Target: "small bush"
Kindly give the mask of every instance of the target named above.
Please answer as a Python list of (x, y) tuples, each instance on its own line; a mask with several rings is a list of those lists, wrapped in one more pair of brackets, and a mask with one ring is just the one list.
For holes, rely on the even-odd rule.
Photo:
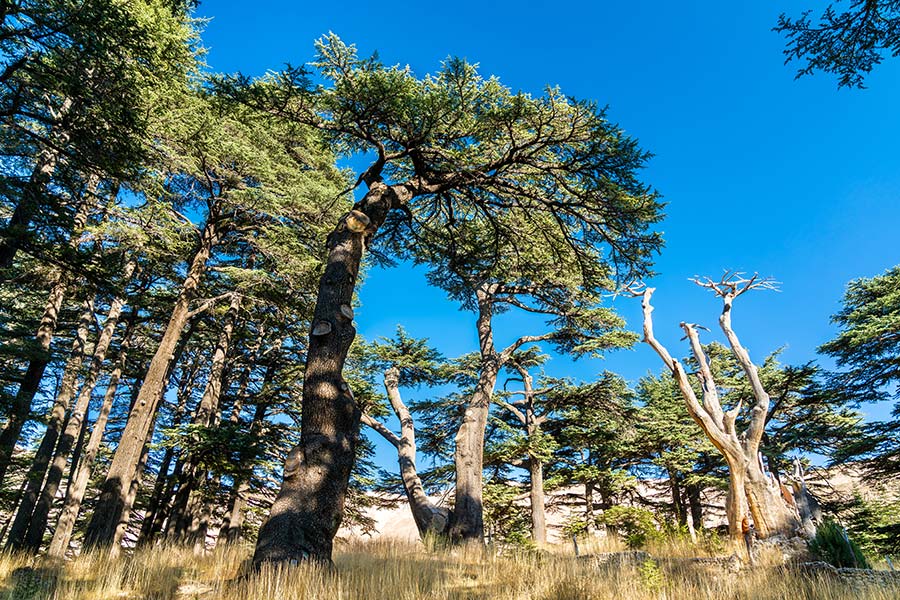
[(599, 521), (603, 524), (617, 531), (624, 539), (628, 547), (634, 549), (644, 547), (648, 542), (662, 538), (662, 533), (658, 530), (656, 519), (653, 513), (641, 508), (626, 506), (616, 506), (604, 511)]
[(829, 519), (819, 526), (814, 537), (809, 543), (809, 549), (813, 556), (836, 567), (863, 568), (869, 568), (868, 562), (857, 544), (848, 537), (846, 532), (839, 524)]

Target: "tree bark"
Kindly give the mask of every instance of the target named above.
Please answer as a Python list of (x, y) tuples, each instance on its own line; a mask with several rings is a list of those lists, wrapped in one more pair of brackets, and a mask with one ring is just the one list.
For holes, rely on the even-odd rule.
[(85, 543), (86, 548), (110, 546), (114, 543), (115, 529), (122, 518), (131, 484), (134, 479), (148, 434), (154, 422), (175, 351), (189, 317), (189, 306), (206, 271), (206, 264), (219, 238), (217, 215), (211, 210), (201, 236), (200, 245), (192, 260), (159, 345), (151, 361), (119, 443), (117, 447), (98, 502), (88, 527)]
[(341, 221), (328, 238), (326, 267), (321, 278), (307, 353), (302, 403), (301, 441), (289, 453), (285, 462), (282, 487), (259, 534), (252, 564), (291, 562), (306, 560), (330, 562), (334, 537), (340, 526), (349, 479), (355, 458), (361, 413), (342, 374), (348, 350), (355, 336), (355, 328), (341, 307), (348, 310), (352, 303), (365, 241), (379, 230), (390, 210), (401, 207), (413, 194), (405, 185), (389, 186), (367, 175), (368, 192)]
[(546, 532), (545, 499), (543, 479), (543, 463), (539, 458), (531, 456), (529, 460), (530, 492), (531, 513), (532, 521), (532, 534), (533, 540), (536, 544), (541, 545), (546, 544)]
[(363, 422), (380, 434), (397, 449), (400, 474), (411, 511), (421, 539), (425, 541), (428, 536), (433, 535), (442, 536), (446, 535), (450, 514), (449, 510), (436, 504), (429, 498), (417, 473), (416, 462), (417, 448), (415, 438), (414, 423), (411, 413), (402, 400), (399, 389), (399, 370), (395, 367), (389, 367), (384, 374), (384, 384), (390, 403), (401, 425), (401, 433), (399, 437), (389, 430), (382, 424), (366, 414), (362, 415)]
[(134, 326), (135, 314), (130, 318), (120, 344), (118, 361), (110, 375), (103, 401), (94, 424), (81, 461), (77, 468), (72, 484), (67, 488), (65, 501), (57, 523), (48, 553), (49, 558), (63, 559), (70, 542), (72, 533), (90, 478), (95, 460), (101, 444), (108, 418), (126, 362), (128, 349), (130, 344)]
[(455, 499), (449, 531), (450, 539), (456, 542), (467, 541), (482, 542), (484, 535), (483, 510), (483, 453), (485, 429), (491, 400), (502, 361), (494, 347), (492, 327), (493, 306), (491, 295), (483, 290), (477, 290), (479, 312), (477, 326), (482, 363), (478, 382), (464, 413), (462, 423), (455, 437), (456, 446), (454, 457), (456, 477)]
[[(56, 496), (75, 442), (83, 429), (92, 394), (125, 303), (125, 297), (117, 297), (112, 300), (104, 325), (94, 349), (91, 364), (57, 447), (56, 453), (38, 502), (34, 510), (25, 539), (24, 547), (34, 552), (39, 549), (47, 524), (47, 520), (53, 501)], [(133, 261), (126, 265), (123, 275), (124, 282), (130, 280), (136, 266)], [(73, 473), (76, 466), (73, 459), (72, 469)]]
[(87, 300), (76, 331), (69, 357), (66, 363), (59, 388), (44, 435), (36, 452), (27, 477), (27, 483), (20, 501), (15, 518), (10, 528), (6, 547), (10, 550), (19, 550), (26, 547), (25, 536), (33, 514), (60, 432), (66, 425), (70, 404), (75, 392), (77, 376), (83, 361), (88, 340), (89, 328), (93, 321), (93, 301)]
[[(37, 355), (30, 359), (21, 383), (13, 401), (8, 421), (0, 437), (0, 487), (2, 487), (11, 458), (22, 429), (30, 416), (31, 407), (51, 358), (50, 346), (70, 280), (67, 273), (57, 273), (35, 336)], [(79, 236), (87, 221), (92, 202), (86, 200), (81, 202), (75, 215), (72, 232), (68, 242), (71, 248), (77, 246)], [(93, 180), (88, 193), (93, 193), (97, 180)], [(13, 255), (16, 247), (12, 248)]]

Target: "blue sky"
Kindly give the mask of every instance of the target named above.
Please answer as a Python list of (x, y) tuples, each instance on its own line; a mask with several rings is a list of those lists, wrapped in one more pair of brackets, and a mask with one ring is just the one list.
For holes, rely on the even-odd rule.
[[(509, 87), (539, 94), (545, 85), (559, 85), (565, 93), (609, 105), (609, 116), (655, 154), (643, 175), (669, 202), (661, 227), (667, 244), (656, 265), (655, 323), (658, 337), (678, 356), (688, 353), (677, 325), (682, 319), (715, 327), (719, 301), (687, 280), (695, 274), (716, 275), (728, 267), (774, 277), (783, 283), (781, 292), (759, 292), (742, 297), (735, 307), (734, 326), (755, 359), (784, 345), (783, 361), (797, 364), (816, 358), (816, 348), (836, 332), (830, 321), (848, 280), (875, 275), (900, 262), (900, 110), (900, 59), (884, 63), (867, 80), (868, 90), (838, 90), (834, 78), (821, 74), (794, 80), (795, 65), (783, 66), (783, 39), (771, 29), (781, 11), (794, 15), (822, 3), (620, 2), (382, 2), (300, 3), (283, 0), (257, 0), (253, 3), (204, 0), (198, 15), (212, 17), (203, 37), (211, 70), (258, 75), (287, 63), (300, 64), (313, 58), (313, 40), (331, 30), (367, 54), (377, 50), (385, 64), (409, 64), (419, 76), (434, 70), (451, 54), (480, 64), (483, 75), (497, 75)], [(422, 272), (404, 266), (369, 272), (357, 316), (360, 332), (367, 337), (390, 335), (398, 322), (451, 357), (477, 348), (473, 318), (426, 284)], [(604, 361), (555, 359), (545, 367), (550, 374), (588, 379), (607, 368), (633, 381), (661, 364), (649, 348), (643, 346), (609, 355)], [(499, 344), (525, 333), (540, 333), (534, 319), (510, 313), (498, 325)], [(618, 299), (615, 304), (634, 330), (639, 327), (639, 305), (634, 299)], [(888, 406), (866, 409), (871, 416), (887, 416)], [(382, 447), (378, 455), (386, 460), (390, 453)]]

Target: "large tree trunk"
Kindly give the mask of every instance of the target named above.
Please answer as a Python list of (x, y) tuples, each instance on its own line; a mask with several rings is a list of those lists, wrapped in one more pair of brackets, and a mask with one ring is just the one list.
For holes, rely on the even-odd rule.
[(401, 426), (401, 433), (399, 437), (394, 434), (382, 424), (365, 413), (362, 418), (365, 423), (379, 433), (397, 449), (400, 474), (411, 511), (421, 539), (425, 541), (429, 535), (443, 536), (447, 534), (447, 528), (450, 517), (449, 510), (436, 504), (429, 498), (417, 473), (416, 462), (417, 448), (415, 438), (414, 423), (411, 413), (402, 400), (399, 389), (399, 370), (395, 367), (389, 367), (384, 374), (384, 384), (389, 400)]
[(320, 284), (307, 353), (302, 403), (301, 441), (289, 453), (285, 462), (283, 485), (260, 532), (252, 563), (257, 566), (265, 562), (294, 562), (307, 559), (330, 562), (334, 537), (340, 526), (350, 475), (355, 459), (361, 413), (342, 374), (348, 350), (355, 336), (351, 307), (366, 237), (374, 235), (384, 222), (389, 211), (402, 205), (412, 196), (405, 186), (389, 186), (373, 180), (366, 195), (329, 235), (327, 243), (328, 256)]
[(73, 481), (67, 489), (64, 504), (57, 523), (48, 553), (51, 558), (63, 558), (68, 547), (71, 537), (90, 478), (95, 460), (101, 444), (108, 418), (126, 362), (127, 354), (133, 331), (135, 315), (128, 322), (120, 346), (118, 360), (110, 376), (102, 403), (80, 462), (75, 469)]
[(200, 245), (192, 260), (159, 345), (151, 361), (119, 443), (117, 447), (98, 502), (88, 527), (85, 543), (86, 548), (112, 546), (115, 536), (115, 529), (122, 518), (130, 488), (137, 472), (141, 455), (149, 432), (154, 422), (175, 351), (189, 317), (189, 306), (206, 271), (206, 264), (219, 236), (217, 216), (211, 211), (201, 236)]
[[(94, 349), (91, 365), (57, 448), (56, 453), (26, 535), (25, 547), (36, 552), (40, 546), (47, 524), (47, 519), (64, 474), (66, 466), (76, 440), (84, 427), (84, 420), (88, 410), (92, 394), (99, 375), (125, 302), (125, 298), (121, 297), (112, 300), (104, 325)], [(133, 262), (125, 266), (124, 281), (129, 280), (136, 266)], [(73, 459), (72, 471), (76, 466)]]
[(6, 547), (11, 550), (19, 550), (25, 546), (25, 535), (30, 522), (61, 430), (65, 427), (72, 397), (74, 396), (78, 374), (84, 358), (90, 326), (93, 321), (93, 301), (87, 300), (77, 328), (69, 358), (66, 363), (59, 388), (44, 435), (33, 459), (32, 465), (27, 476), (27, 483), (20, 501), (15, 518), (10, 529)]
[(744, 484), (750, 512), (754, 522), (757, 534), (761, 537), (765, 538), (775, 534), (792, 532), (798, 525), (796, 515), (783, 499), (779, 486), (764, 474), (758, 460), (752, 460), (748, 462)]
[(493, 308), (491, 298), (480, 290), (477, 292), (479, 311), (477, 326), (482, 360), (480, 376), (473, 394), (464, 412), (462, 423), (455, 437), (456, 444), (454, 457), (456, 478), (455, 500), (449, 532), (452, 541), (482, 541), (484, 536), (483, 511), (483, 455), (485, 428), (497, 376), (502, 365), (494, 346), (491, 323)]

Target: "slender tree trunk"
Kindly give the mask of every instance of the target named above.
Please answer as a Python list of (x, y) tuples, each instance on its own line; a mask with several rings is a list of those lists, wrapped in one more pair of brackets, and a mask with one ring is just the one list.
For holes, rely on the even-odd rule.
[[(250, 489), (250, 474), (236, 477), (233, 483), (231, 498), (229, 504), (230, 510), (220, 530), (219, 538), (224, 535), (225, 543), (236, 543), (241, 537), (244, 509)], [(250, 432), (253, 437), (260, 435), (263, 427), (268, 404), (265, 398), (271, 381), (276, 371), (276, 364), (273, 360), (268, 366), (265, 373), (250, 428)], [(240, 407), (236, 407), (232, 414), (233, 422), (239, 420)], [(242, 466), (247, 462), (248, 454), (242, 451), (239, 462)], [(238, 395), (239, 400), (243, 395)]]
[(85, 544), (88, 548), (112, 545), (116, 534), (115, 529), (122, 518), (130, 488), (134, 479), (147, 437), (154, 422), (175, 351), (189, 317), (189, 305), (196, 295), (198, 287), (206, 271), (206, 263), (219, 237), (216, 215), (211, 211), (202, 235), (200, 245), (194, 256), (157, 350), (151, 361), (134, 406), (130, 412), (126, 426), (116, 450), (98, 502), (88, 527)]
[(532, 456), (529, 460), (530, 492), (531, 513), (532, 523), (532, 537), (534, 542), (539, 545), (547, 544), (546, 532), (545, 499), (543, 477), (543, 463), (539, 458)]
[[(56, 496), (75, 442), (83, 428), (93, 391), (97, 381), (125, 302), (125, 297), (119, 297), (112, 300), (104, 325), (94, 349), (90, 367), (64, 431), (59, 441), (56, 453), (39, 500), (34, 510), (25, 539), (25, 547), (35, 552), (39, 549), (47, 524), (48, 517), (53, 501)], [(134, 262), (130, 262), (126, 267), (123, 275), (126, 282), (130, 279), (136, 266)], [(73, 459), (72, 468), (73, 473), (76, 465)]]
[(326, 267), (321, 279), (307, 352), (303, 391), (301, 434), (300, 444), (290, 451), (285, 462), (283, 485), (260, 532), (252, 563), (257, 566), (265, 562), (294, 562), (307, 559), (330, 562), (334, 536), (340, 527), (350, 474), (355, 460), (361, 412), (342, 373), (348, 350), (355, 336), (351, 306), (366, 238), (375, 234), (384, 222), (389, 211), (404, 204), (413, 194), (404, 186), (389, 187), (379, 181), (371, 181), (366, 195), (328, 237)]
[(365, 413), (362, 418), (364, 422), (379, 433), (397, 449), (400, 474), (411, 511), (421, 539), (425, 541), (429, 535), (446, 535), (450, 515), (448, 509), (436, 505), (427, 495), (416, 468), (416, 446), (413, 417), (402, 400), (399, 389), (399, 370), (395, 367), (389, 367), (384, 374), (384, 384), (389, 400), (401, 426), (401, 433), (399, 437), (389, 430), (382, 424)]
[[(34, 217), (46, 202), (44, 197), (60, 156), (59, 148), (64, 147), (71, 137), (68, 131), (64, 130), (58, 132), (55, 148), (46, 148), (39, 153), (35, 166), (28, 181), (25, 185), (21, 198), (2, 233), (0, 233), (0, 272), (12, 266), (15, 256), (23, 241), (28, 236), (28, 229)], [(58, 109), (54, 113), (54, 117), (58, 119), (64, 117), (71, 109), (73, 102), (70, 98), (65, 98)]]
[[(8, 421), (0, 437), (0, 486), (1, 488), (16, 444), (20, 436), (21, 431), (30, 416), (31, 406), (38, 391), (45, 371), (51, 359), (50, 346), (63, 302), (69, 283), (69, 276), (65, 273), (57, 273), (35, 337), (36, 347), (36, 355), (30, 359), (18, 391), (13, 401)], [(69, 241), (70, 248), (77, 246), (77, 239), (86, 224), (92, 202), (85, 200), (80, 203), (76, 213)], [(93, 194), (97, 180), (93, 180), (88, 193)], [(16, 246), (12, 250), (14, 255)]]
[(687, 520), (686, 510), (683, 504), (682, 499), (681, 487), (679, 483), (677, 473), (672, 469), (667, 469), (673, 503), (673, 509), (677, 522), (681, 525), (685, 525)]
[(56, 399), (54, 403), (45, 433), (35, 455), (27, 477), (27, 483), (10, 530), (6, 548), (17, 551), (25, 546), (25, 535), (28, 527), (46, 475), (48, 466), (61, 431), (66, 425), (70, 404), (75, 392), (77, 377), (84, 358), (90, 326), (93, 321), (93, 301), (87, 300), (79, 322), (70, 355), (66, 363)]
[[(211, 426), (218, 407), (222, 389), (226, 361), (234, 328), (241, 305), (241, 295), (234, 293), (214, 350), (206, 386), (194, 418), (194, 424), (207, 428)], [(202, 494), (207, 482), (207, 473), (201, 470), (188, 455), (183, 470), (183, 476), (170, 518), (174, 518), (173, 534), (178, 538), (187, 539), (197, 537), (200, 525), (198, 512), (204, 504), (197, 499), (197, 494)]]
[(594, 486), (592, 482), (585, 482), (585, 512), (586, 532), (590, 533), (595, 530), (596, 524), (594, 513), (594, 498), (593, 494), (594, 490)]
[(128, 323), (120, 345), (118, 361), (110, 375), (103, 401), (87, 442), (82, 459), (75, 472), (72, 484), (67, 488), (65, 501), (57, 523), (48, 553), (48, 557), (62, 559), (68, 547), (71, 537), (91, 475), (94, 463), (102, 441), (109, 415), (125, 365), (134, 325), (134, 314)]

